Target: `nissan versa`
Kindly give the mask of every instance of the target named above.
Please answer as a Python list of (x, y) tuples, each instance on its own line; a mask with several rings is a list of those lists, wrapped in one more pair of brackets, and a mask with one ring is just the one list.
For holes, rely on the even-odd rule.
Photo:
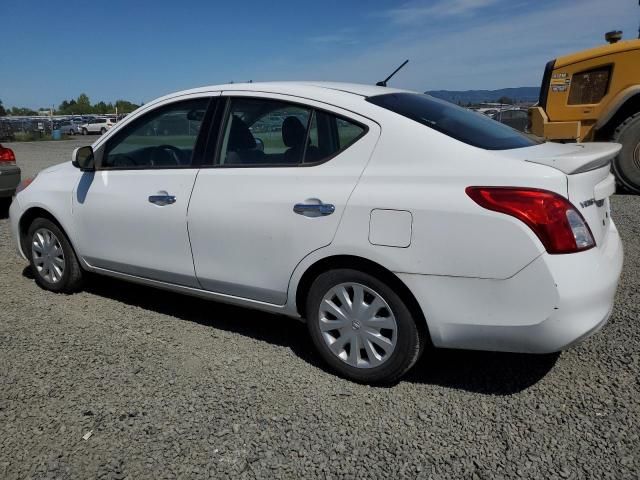
[(610, 315), (623, 260), (622, 244), (611, 217), (609, 198), (616, 188), (609, 164), (621, 148), (618, 144), (542, 144), (486, 117), (419, 93), (375, 86), (300, 82), (236, 84), (200, 88), (165, 96), (138, 109), (91, 145), (74, 151), (72, 161), (54, 166), (23, 182), (10, 209), (12, 231), (22, 255), (29, 260), (39, 286), (58, 293), (78, 290), (89, 271), (184, 293), (306, 319), (311, 337), (322, 358), (341, 375), (362, 382), (391, 382), (401, 377), (417, 361), (425, 346), (540, 353), (562, 350), (602, 328)]

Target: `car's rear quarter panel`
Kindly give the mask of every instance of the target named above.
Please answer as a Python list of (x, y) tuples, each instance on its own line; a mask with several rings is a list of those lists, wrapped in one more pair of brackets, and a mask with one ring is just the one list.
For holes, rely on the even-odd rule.
[[(566, 178), (561, 172), (548, 167), (498, 157), (486, 151), (460, 143), (414, 122), (395, 116), (393, 121), (383, 122), (381, 138), (371, 159), (350, 199), (334, 242), (335, 248), (362, 249), (362, 255), (380, 263), (391, 271), (431, 275), (504, 279), (513, 275), (530, 263), (545, 250), (531, 230), (515, 218), (483, 209), (466, 195), (465, 188), (472, 185), (500, 185), (542, 188), (566, 194)], [(410, 245), (405, 248), (374, 246), (369, 241), (370, 211), (375, 208), (411, 211), (413, 219)]]

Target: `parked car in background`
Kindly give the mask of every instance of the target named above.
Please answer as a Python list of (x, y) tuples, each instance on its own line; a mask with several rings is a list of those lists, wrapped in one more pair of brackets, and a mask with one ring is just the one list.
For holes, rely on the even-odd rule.
[(528, 117), (528, 113), (526, 110), (514, 109), (493, 113), (490, 117), (519, 131), (524, 132), (526, 131), (529, 120)]
[(60, 130), (62, 134), (71, 135), (75, 135), (79, 133), (80, 133), (79, 126), (71, 121), (69, 120), (63, 120), (58, 124), (57, 129), (59, 129)]
[(188, 294), (304, 319), (319, 355), (340, 375), (362, 382), (393, 382), (414, 365), (426, 346), (537, 353), (563, 350), (599, 330), (610, 317), (623, 260), (622, 244), (610, 212), (609, 196), (616, 190), (609, 162), (620, 151), (620, 144), (542, 144), (489, 118), (426, 95), (384, 87), (349, 84), (286, 82), (212, 86), (173, 94), (148, 103), (95, 142), (74, 152), (72, 161), (43, 170), (28, 187), (18, 193), (9, 213), (13, 236), (41, 288), (59, 293), (79, 290), (87, 271)]
[(80, 134), (81, 132), (81, 126), (86, 123), (87, 123), (89, 119), (84, 119), (81, 117), (75, 117), (71, 119), (71, 121), (75, 126), (77, 133)]
[(80, 126), (82, 135), (93, 134), (104, 134), (115, 125), (115, 122), (110, 119), (106, 118), (95, 118), (90, 120), (86, 123)]
[(0, 144), (0, 208), (6, 208), (21, 181), (21, 173), (20, 169), (16, 164), (15, 154), (11, 149), (4, 147)]
[(477, 112), (487, 116), (491, 117), (499, 112), (499, 110), (497, 109), (478, 109)]
[(12, 122), (4, 119), (0, 119), (0, 141), (15, 141), (15, 135)]

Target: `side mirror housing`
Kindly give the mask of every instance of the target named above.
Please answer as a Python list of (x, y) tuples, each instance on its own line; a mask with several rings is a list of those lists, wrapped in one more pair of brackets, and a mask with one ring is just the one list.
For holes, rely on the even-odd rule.
[(82, 171), (95, 171), (95, 163), (94, 154), (93, 150), (91, 146), (82, 146), (84, 147), (79, 147), (74, 150), (72, 156), (72, 163), (74, 167), (78, 168)]

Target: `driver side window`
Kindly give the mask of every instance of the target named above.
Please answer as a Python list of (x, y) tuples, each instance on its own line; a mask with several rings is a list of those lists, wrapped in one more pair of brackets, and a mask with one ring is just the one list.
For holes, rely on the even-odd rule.
[(101, 169), (159, 169), (187, 167), (191, 165), (192, 157), (202, 122), (209, 103), (209, 98), (201, 98), (179, 102), (155, 109), (128, 125), (107, 142), (101, 165)]

